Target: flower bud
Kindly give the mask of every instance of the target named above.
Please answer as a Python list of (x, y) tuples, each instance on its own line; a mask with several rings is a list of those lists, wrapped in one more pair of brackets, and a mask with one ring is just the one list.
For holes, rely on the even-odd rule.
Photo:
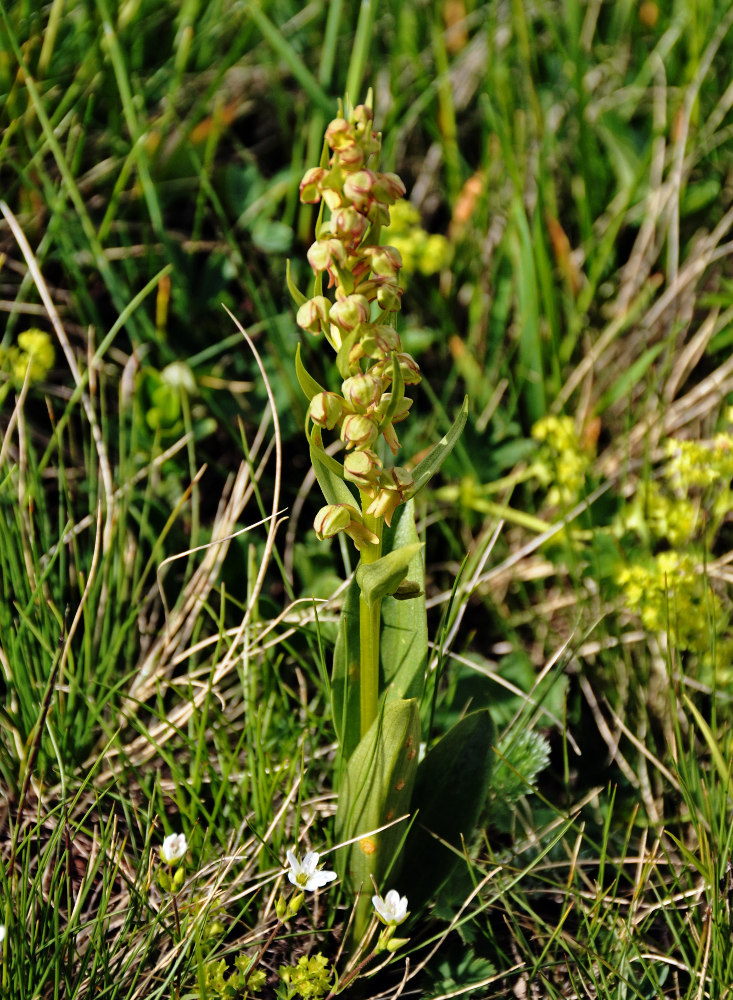
[(327, 270), (335, 279), (334, 268), (345, 266), (346, 256), (345, 248), (339, 240), (331, 238), (317, 240), (309, 249), (307, 253), (307, 258), (313, 270), (317, 273)]
[(338, 150), (338, 164), (346, 170), (351, 171), (358, 170), (362, 168), (364, 164), (365, 155), (363, 150), (357, 145)]
[(382, 428), (381, 432), (385, 440), (393, 455), (396, 455), (400, 447), (400, 443), (392, 423), (391, 422)]
[(300, 184), (299, 189), (301, 202), (306, 203), (317, 203), (321, 197), (321, 185), (324, 179), (327, 175), (327, 171), (321, 167), (315, 167), (306, 171)]
[(406, 190), (404, 185), (398, 175), (389, 172), (377, 174), (376, 179), (371, 188), (371, 193), (374, 198), (381, 203), (388, 205), (392, 205), (406, 194)]
[(367, 449), (375, 442), (379, 434), (379, 429), (376, 421), (365, 415), (357, 413), (355, 414), (347, 414), (343, 421), (341, 428), (341, 437), (348, 449), (354, 448)]
[(369, 223), (365, 216), (356, 211), (352, 206), (339, 208), (331, 218), (330, 224), (333, 235), (343, 241), (347, 249), (352, 251), (356, 249), (368, 230)]
[(414, 487), (414, 479), (410, 471), (404, 467), (395, 466), (391, 469), (389, 474), (395, 488), (404, 499), (404, 494)]
[(325, 138), (331, 149), (335, 151), (344, 149), (354, 145), (356, 141), (353, 126), (343, 118), (336, 118), (330, 122), (325, 132)]
[(364, 253), (370, 258), (372, 271), (378, 275), (388, 277), (394, 277), (399, 269), (403, 266), (402, 256), (397, 248), (393, 246), (386, 245), (364, 248)]
[(370, 374), (361, 374), (346, 379), (342, 384), (342, 390), (344, 397), (355, 410), (365, 412), (379, 402), (383, 386), (382, 380)]
[(314, 519), (314, 528), (319, 539), (330, 538), (348, 527), (354, 518), (360, 523), (362, 518), (356, 508), (348, 504), (333, 504), (321, 508)]
[(332, 430), (340, 420), (344, 411), (344, 402), (338, 394), (331, 392), (320, 392), (313, 397), (309, 406), (309, 415), (314, 424)]
[[(410, 398), (403, 396), (391, 418), (392, 423), (398, 423), (405, 419), (408, 415), (413, 402)], [(381, 421), (385, 418), (389, 406), (392, 400), (392, 394), (388, 392), (383, 394), (374, 415)]]
[(401, 310), (401, 302), (402, 288), (398, 285), (385, 284), (378, 289), (377, 296), (377, 301), (380, 308), (386, 312), (395, 312)]
[(344, 463), (345, 478), (363, 489), (369, 490), (373, 496), (376, 492), (382, 468), (382, 463), (378, 455), (370, 449), (364, 449), (351, 452), (345, 456)]
[(368, 322), (370, 314), (370, 304), (364, 296), (358, 295), (348, 295), (335, 303), (330, 310), (330, 321), (340, 326), (343, 330), (350, 331), (360, 324)]
[(275, 906), (275, 910), (278, 920), (282, 922), (285, 918), (287, 913), (288, 903), (284, 896), (281, 894), (276, 901)]
[(299, 307), (296, 317), (296, 321), (301, 328), (311, 333), (316, 334), (320, 333), (324, 327), (328, 325), (331, 306), (330, 300), (324, 296), (316, 296)]
[(304, 892), (300, 892), (295, 894), (290, 900), (287, 907), (286, 916), (285, 914), (286, 919), (291, 919), (296, 916), (302, 906), (304, 899)]
[[(400, 352), (402, 344), (395, 328), (386, 324), (371, 324), (360, 337), (363, 350), (363, 354), (372, 357), (376, 357), (381, 359), (378, 364), (384, 365), (387, 358), (388, 370), (391, 374), (391, 352)], [(381, 377), (382, 371), (372, 373)]]
[(343, 195), (359, 209), (368, 207), (373, 200), (372, 189), (377, 179), (377, 175), (369, 170), (360, 170), (348, 175), (343, 183)]
[[(411, 355), (404, 353), (395, 353), (403, 380), (406, 385), (413, 384), (418, 384), (421, 380), (420, 370), (418, 365)], [(385, 356), (376, 362), (370, 370), (374, 374), (386, 378), (391, 379), (392, 375), (393, 364), (391, 356)]]
[(363, 103), (353, 108), (352, 117), (356, 131), (362, 131), (368, 129), (373, 121), (374, 115), (373, 109)]

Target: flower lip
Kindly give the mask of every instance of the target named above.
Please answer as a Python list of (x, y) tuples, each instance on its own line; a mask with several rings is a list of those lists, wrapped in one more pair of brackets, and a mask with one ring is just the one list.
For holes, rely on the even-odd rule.
[(408, 903), (407, 897), (401, 897), (396, 889), (391, 889), (384, 898), (374, 894), (372, 901), (379, 918), (387, 925), (397, 926), (405, 921), (408, 915), (407, 907)]
[(318, 868), (319, 853), (313, 852), (306, 852), (302, 862), (293, 851), (287, 850), (287, 860), (289, 865), (288, 878), (291, 883), (301, 890), (313, 891), (324, 886), (337, 877), (335, 872)]
[(178, 863), (186, 854), (188, 847), (187, 839), (184, 834), (170, 834), (164, 840), (160, 848), (160, 856), (163, 861), (169, 865)]

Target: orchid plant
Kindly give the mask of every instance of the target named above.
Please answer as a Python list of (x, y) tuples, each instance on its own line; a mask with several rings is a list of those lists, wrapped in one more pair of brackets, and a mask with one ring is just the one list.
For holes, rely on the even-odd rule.
[[(381, 137), (374, 129), (370, 97), (364, 105), (342, 108), (327, 128), (321, 164), (307, 171), (300, 185), (301, 202), (319, 205), (314, 242), (306, 254), (314, 276), (311, 296), (302, 295), (288, 274), (288, 285), (297, 305), (297, 323), (308, 335), (322, 336), (335, 355), (340, 391), (325, 388), (305, 369), (299, 346), (295, 362), (299, 383), (309, 402), (306, 427), (312, 465), (326, 502), (315, 517), (315, 531), (322, 540), (345, 532), (360, 556), (341, 614), (332, 670), (332, 710), (342, 757), (336, 832), (343, 845), (339, 873), (357, 896), (354, 937), (362, 936), (369, 922), (372, 886), (393, 881), (407, 858), (402, 884), (411, 885), (410, 898), (426, 900), (447, 877), (458, 855), (447, 847), (470, 837), (487, 794), (494, 726), (486, 709), (465, 717), (419, 762), (420, 744), (429, 738), (425, 706), (428, 647), (422, 548), (415, 525), (413, 499), (439, 469), (460, 436), (467, 417), (467, 400), (448, 432), (420, 462), (398, 461), (400, 443), (396, 427), (408, 418), (412, 402), (408, 394), (422, 379), (417, 361), (404, 350), (396, 327), (403, 291), (400, 281), (401, 255), (395, 247), (380, 244), (382, 230), (390, 225), (390, 209), (407, 193), (397, 174), (379, 171)], [(383, 918), (389, 912), (393, 926), (406, 914), (406, 902), (392, 889), (376, 909)], [(324, 433), (339, 438), (344, 450), (342, 462), (325, 449)]]

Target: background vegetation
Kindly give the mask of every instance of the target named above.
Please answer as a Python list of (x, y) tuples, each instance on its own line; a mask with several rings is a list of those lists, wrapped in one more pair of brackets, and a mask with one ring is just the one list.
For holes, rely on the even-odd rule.
[[(365, 995), (474, 996), (725, 997), (731, 989), (731, 519), (733, 364), (732, 6), (725, 0), (670, 3), (480, 2), (153, 0), (0, 2), (0, 311), (0, 857), (3, 997), (206, 997), (205, 963), (257, 952), (273, 929), (273, 902), (287, 847), (331, 845), (333, 741), (326, 679), (348, 550), (318, 542), (310, 527), (317, 504), (302, 431), (305, 409), (292, 364), (299, 336), (285, 279), (286, 257), (304, 287), (314, 215), (296, 196), (303, 170), (319, 161), (323, 129), (346, 91), (357, 101), (372, 87), (386, 168), (401, 174), (412, 202), (389, 233), (407, 264), (400, 335), (427, 375), (403, 444), (411, 455), (441, 436), (465, 392), (472, 403), (467, 432), (418, 512), (426, 544), (438, 732), (471, 705), (491, 703), (500, 734), (491, 810), (466, 862), (389, 971), (364, 982)], [(272, 996), (278, 966), (319, 950), (333, 959), (348, 915), (332, 892), (276, 939), (264, 960)], [(153, 877), (162, 837), (181, 830), (189, 838), (189, 867), (177, 910)], [(309, 370), (328, 378), (314, 340), (302, 345)], [(249, 346), (223, 305), (248, 329)]]

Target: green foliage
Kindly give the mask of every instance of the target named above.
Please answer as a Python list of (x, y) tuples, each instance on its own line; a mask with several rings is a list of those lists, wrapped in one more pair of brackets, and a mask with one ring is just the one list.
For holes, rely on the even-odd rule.
[(246, 1000), (250, 997), (256, 997), (264, 987), (267, 979), (267, 975), (264, 970), (252, 968), (253, 960), (245, 955), (237, 955), (234, 960), (234, 968), (229, 970), (225, 959), (208, 963), (205, 969), (205, 985), (206, 995), (211, 995), (219, 997), (223, 1000)]
[[(389, 702), (350, 756), (339, 792), (339, 807), (337, 815), (336, 836), (340, 841), (355, 840), (341, 852), (340, 865), (344, 877), (348, 877), (349, 884), (362, 893), (356, 907), (354, 936), (359, 941), (365, 930), (371, 908), (370, 889), (372, 876), (379, 886), (386, 877), (396, 878), (399, 873), (398, 851), (405, 836), (415, 778), (418, 768), (418, 753), (420, 738), (420, 721), (417, 701), (400, 699)], [(405, 857), (411, 865), (412, 859), (405, 853)], [(380, 830), (386, 824), (390, 824), (387, 829)]]
[[(468, 836), (464, 858), (429, 910), (410, 903), (410, 963), (403, 993), (445, 996), (714, 997), (731, 982), (730, 374), (733, 287), (728, 276), (730, 96), (721, 83), (733, 58), (730, 4), (304, 4), (292, 1), (0, 4), (0, 996), (166, 1000), (213, 993), (203, 971), (223, 955), (250, 954), (272, 932), (274, 879), (297, 830), (300, 853), (334, 836), (330, 788), (360, 737), (335, 762), (326, 704), (332, 697), (338, 737), (354, 708), (339, 677), (360, 668), (358, 656), (330, 682), (327, 662), (343, 600), (350, 641), (359, 649), (359, 585), (324, 605), (352, 569), (347, 546), (325, 546), (303, 527), (316, 513), (301, 441), (306, 405), (320, 392), (340, 393), (344, 376), (325, 371), (309, 334), (293, 371), (298, 338), (286, 289), (315, 294), (303, 255), (323, 221), (296, 194), (305, 167), (319, 162), (325, 123), (344, 92), (376, 92), (384, 158), (409, 188), (379, 240), (399, 247), (410, 278), (396, 323), (405, 353), (420, 357), (422, 388), (408, 419), (396, 425), (404, 452), (419, 463), (470, 398), (460, 438), (403, 523), (399, 503), (381, 553), (423, 541), (406, 577), (425, 593), (404, 601), (383, 597), (377, 647), (380, 691), (419, 697), (425, 737), (488, 705), (500, 732), (485, 827)], [(307, 897), (294, 923), (279, 930), (249, 979), (322, 949), (328, 981), (350, 990), (355, 968), (332, 964), (347, 913), (334, 896)], [(162, 899), (154, 855), (165, 831), (185, 828), (192, 843), (185, 874)], [(279, 418), (277, 448), (258, 365), (220, 311), (225, 302), (242, 319), (260, 352)], [(346, 488), (334, 498), (358, 508), (342, 459), (312, 435), (320, 478), (331, 475)], [(403, 973), (393, 967), (353, 991), (385, 996)], [(225, 957), (221, 982), (244, 970)], [(287, 507), (288, 526), (266, 534)]]
[(282, 985), (278, 989), (278, 1000), (292, 1000), (297, 997), (307, 1000), (319, 1000), (329, 992), (332, 986), (333, 973), (327, 958), (320, 953), (311, 956), (303, 955), (294, 966), (280, 966), (279, 973)]
[(404, 856), (409, 862), (403, 881), (408, 896), (416, 906), (424, 905), (450, 877), (464, 852), (482, 813), (490, 785), (495, 729), (489, 710), (485, 709), (468, 715), (453, 726), (428, 753), (418, 767), (412, 803), (416, 815), (404, 847)]

